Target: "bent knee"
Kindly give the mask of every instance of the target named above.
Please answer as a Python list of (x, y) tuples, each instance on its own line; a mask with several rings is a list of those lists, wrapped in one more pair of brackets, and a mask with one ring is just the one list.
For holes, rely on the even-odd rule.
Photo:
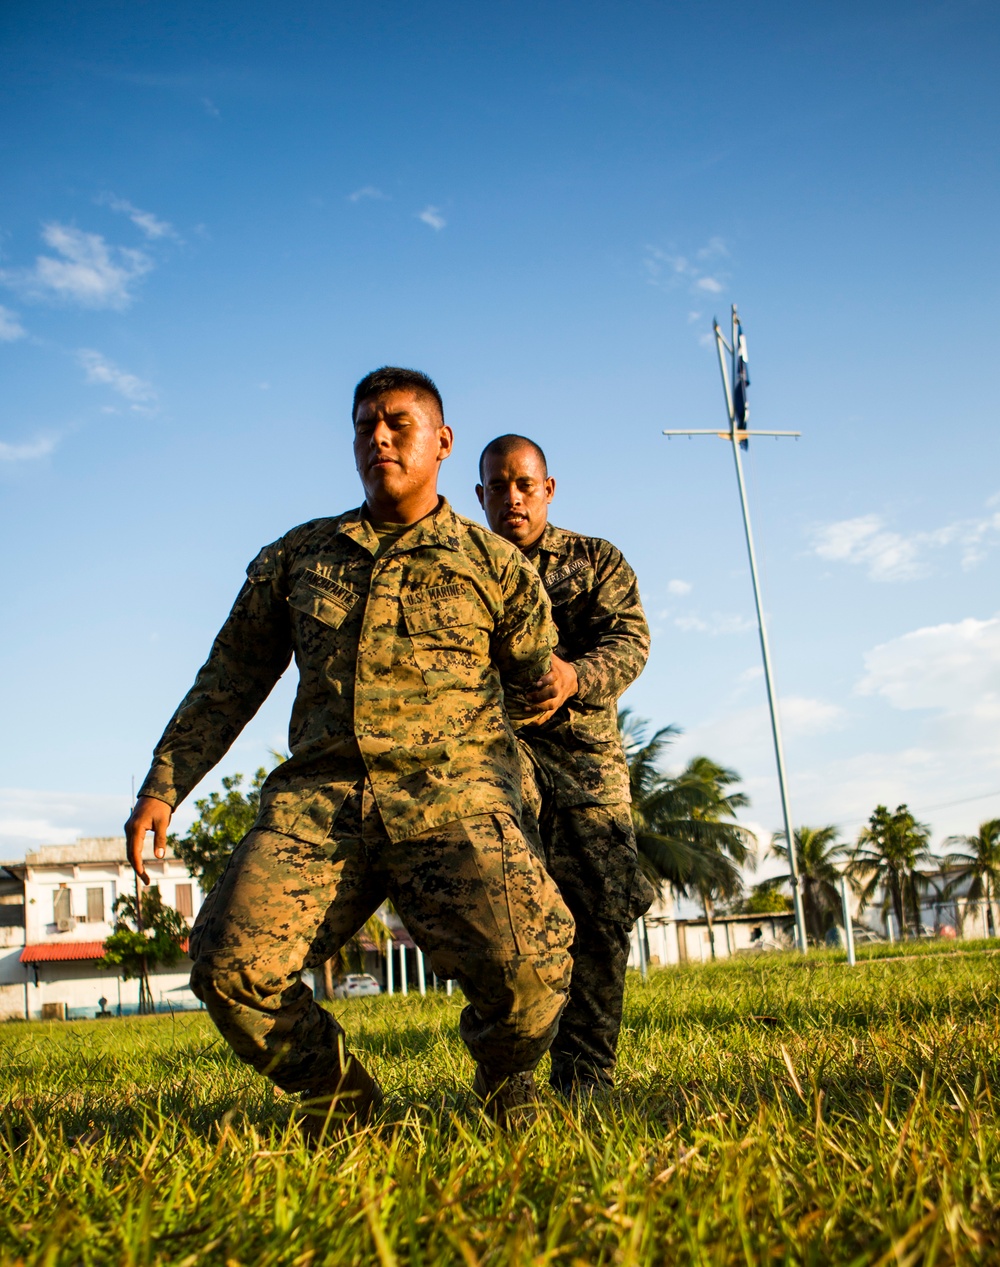
[(570, 983), (572, 960), (566, 951), (509, 957), (478, 956), (467, 961), (459, 975), (463, 991), (482, 1017), (493, 1022), (503, 1018), (517, 1031), (524, 1034), (545, 1032), (563, 1009)]
[(192, 991), (210, 1010), (233, 1008), (244, 1006), (256, 1009), (267, 1006), (268, 1000), (280, 992), (278, 983), (271, 983), (247, 968), (210, 957), (197, 959), (192, 969), (190, 984)]

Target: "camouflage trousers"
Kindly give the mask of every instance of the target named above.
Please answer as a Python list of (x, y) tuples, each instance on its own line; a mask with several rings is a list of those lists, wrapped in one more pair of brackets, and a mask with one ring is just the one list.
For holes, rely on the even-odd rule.
[(532, 1070), (552, 1040), (567, 993), (573, 920), (510, 814), (484, 814), (459, 820), (394, 845), (388, 838), (367, 780), (351, 791), (325, 843), (313, 844), (270, 830), (253, 828), (236, 848), (226, 870), (200, 912), (191, 936), (192, 988), (235, 1053), (286, 1091), (306, 1090), (338, 1073), (345, 1057), (344, 1031), (331, 1013), (317, 1004), (300, 974), (332, 957), (388, 897), (439, 977), (457, 979), (468, 1001), (461, 1015), (460, 1032), (473, 1057), (499, 1075)]
[(525, 760), (524, 787), (526, 810), (521, 821), (527, 836), (539, 853), (575, 920), (575, 935), (570, 951), (573, 963), (568, 1001), (551, 1047), (551, 1085), (565, 1094), (577, 1084), (613, 1085), (631, 931), (636, 919), (648, 909), (655, 895), (639, 867), (629, 804), (559, 806), (544, 791), (544, 771), (529, 768)]

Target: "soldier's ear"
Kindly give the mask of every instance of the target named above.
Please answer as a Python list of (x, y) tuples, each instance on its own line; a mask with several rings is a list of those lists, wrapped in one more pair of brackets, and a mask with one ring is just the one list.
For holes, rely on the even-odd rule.
[(554, 497), (556, 486), (556, 479), (550, 476), (546, 478), (545, 484), (547, 496), (547, 503), (551, 503)]
[(475, 490), (480, 506), (485, 508), (484, 499), (484, 487), (480, 484), (476, 484)]
[(439, 430), (439, 460), (443, 460), (450, 456), (453, 446), (453, 430), (446, 424), (442, 424)]

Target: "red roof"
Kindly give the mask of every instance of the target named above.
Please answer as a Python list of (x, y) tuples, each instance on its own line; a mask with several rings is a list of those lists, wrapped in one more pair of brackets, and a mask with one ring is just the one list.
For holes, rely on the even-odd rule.
[[(105, 956), (103, 941), (84, 942), (80, 941), (66, 941), (26, 945), (20, 955), (20, 963), (59, 962), (86, 960), (102, 960)], [(188, 942), (186, 938), (181, 944), (183, 951), (187, 954)]]
[(104, 958), (104, 941), (85, 942), (79, 941), (68, 941), (64, 942), (25, 945), (20, 956), (20, 963), (55, 962), (78, 960), (98, 960)]

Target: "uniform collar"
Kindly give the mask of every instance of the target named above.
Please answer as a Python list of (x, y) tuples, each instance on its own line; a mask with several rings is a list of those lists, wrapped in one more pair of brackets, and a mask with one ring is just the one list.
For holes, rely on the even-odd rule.
[(548, 521), (542, 535), (532, 548), (532, 552), (543, 552), (553, 555), (559, 555), (564, 551), (566, 544), (566, 533)]
[[(397, 552), (405, 552), (425, 546), (440, 546), (457, 551), (461, 549), (457, 518), (446, 498), (441, 495), (437, 509), (419, 521), (386, 551), (385, 557)], [(366, 517), (363, 506), (347, 512), (342, 518), (337, 531), (347, 536), (372, 554), (376, 552), (379, 543), (377, 535)]]

